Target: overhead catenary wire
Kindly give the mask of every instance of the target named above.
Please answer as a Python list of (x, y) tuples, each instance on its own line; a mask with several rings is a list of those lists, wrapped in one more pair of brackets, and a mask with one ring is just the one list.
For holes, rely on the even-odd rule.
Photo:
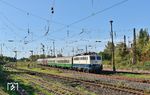
[[(16, 35), (20, 37), (18, 33), (17, 34), (11, 26), (10, 28), (10, 24), (9, 26), (3, 19), (3, 21), (1, 20), (4, 26), (6, 27), (12, 32)], [(8, 21), (9, 20), (4, 17), (4, 19)], [(2, 14), (1, 14), (2, 16), (4, 15)], [(11, 24), (10, 21), (9, 23)]]
[[(51, 21), (49, 19), (42, 17), (38, 15), (32, 13), (20, 8), (15, 6), (15, 5), (12, 4), (7, 2), (8, 1), (0, 0), (0, 2), (1, 2), (6, 5), (15, 9), (21, 12), (26, 14), (29, 13), (31, 17), (32, 16), (38, 18), (45, 21)], [(65, 26), (65, 24), (58, 22), (53, 20), (53, 21), (50, 22), (53, 23)]]
[(91, 0), (92, 6), (93, 9), (94, 1), (95, 0)]
[[(14, 28), (20, 31), (26, 32), (26, 30), (16, 25), (3, 12), (0, 12), (1, 16), (4, 18), (5, 21), (7, 21), (10, 25), (7, 24), (8, 24), (3, 21), (3, 23), (7, 28), (10, 29), (11, 32), (13, 32), (16, 35), (22, 39), (21, 41), (22, 41), (27, 38), (30, 33), (30, 30), (29, 30), (29, 24), (28, 24), (27, 32), (29, 33), (27, 35), (23, 37), (23, 39), (20, 37), (19, 33), (17, 33), (14, 31)], [(11, 28), (10, 25), (12, 26)], [(13, 28), (12, 28), (13, 27)]]
[(85, 17), (73, 22), (68, 25), (69, 26), (71, 26), (75, 24), (83, 21), (87, 19), (96, 15), (104, 12), (111, 9), (124, 3), (128, 1), (129, 0), (124, 0), (122, 1), (121, 1), (110, 6), (111, 7), (104, 8), (104, 9), (91, 14)]
[[(51, 23), (53, 23), (58, 24), (64, 26), (68, 26), (65, 24), (63, 24), (59, 22), (55, 21), (50, 20), (48, 19), (34, 14), (23, 9), (17, 7), (12, 4), (7, 2), (3, 0), (0, 0), (0, 2), (4, 3), (4, 4), (17, 10), (21, 12), (27, 14), (31, 14), (29, 15), (40, 19), (45, 21), (50, 22), (51, 21)], [(37, 39), (43, 38), (44, 36), (48, 36), (47, 35), (50, 30), (49, 28), (50, 28), (49, 24), (48, 22), (48, 27), (46, 33)], [(52, 5), (54, 9), (55, 1), (56, 0), (53, 0)]]
[[(61, 28), (50, 33), (50, 35), (57, 32), (61, 31), (67, 28), (68, 27), (70, 27), (75, 24), (83, 21), (88, 19), (89, 18), (104, 12), (111, 9), (124, 3), (128, 1), (129, 0), (124, 0), (122, 1), (121, 1), (110, 6), (111, 7), (104, 8), (104, 9), (91, 14), (91, 15), (85, 17), (73, 22), (69, 24), (64, 26)], [(38, 40), (41, 38), (43, 38), (43, 36), (41, 37), (39, 37)]]
[[(71, 23), (68, 25), (67, 26), (69, 26), (69, 27), (77, 23), (79, 23), (83, 21), (88, 19), (89, 18), (101, 13), (106, 11), (121, 4), (125, 3), (125, 2), (129, 0), (124, 0), (122, 1), (117, 3), (109, 7), (99, 11), (91, 14), (91, 15), (88, 16), (80, 19), (76, 21)], [(30, 13), (32, 16), (37, 17), (44, 20), (48, 21), (50, 20), (45, 19), (45, 18), (37, 16), (38, 15), (35, 16), (34, 14)], [(21, 11), (24, 12), (28, 13), (28, 12), (23, 10), (19, 8), (19, 10), (18, 8), (14, 6), (14, 8)], [(64, 27), (58, 30), (60, 31), (67, 28), (66, 27), (66, 25), (65, 25), (64, 25)], [(47, 29), (47, 34), (45, 35), (47, 35), (49, 31), (49, 26)], [(53, 33), (56, 33), (57, 29), (56, 31), (53, 31)], [(44, 36), (38, 38), (39, 41), (39, 38), (44, 38), (42, 37)], [(1, 1), (5, 2), (6, 1), (0, 0)], [(13, 5), (12, 6), (13, 8)], [(52, 32), (51, 33), (52, 35)], [(31, 40), (31, 42), (32, 42), (32, 41)]]
[[(124, 0), (119, 2), (115, 4), (114, 4), (111, 6), (104, 9), (91, 14), (91, 15), (88, 16), (80, 19), (76, 21), (75, 21), (72, 23), (68, 25), (65, 25), (63, 24), (65, 26), (57, 30), (50, 33), (50, 34), (55, 33), (58, 31), (62, 31), (64, 29), (69, 26), (71, 26), (82, 21), (94, 16), (101, 13), (106, 11), (112, 8), (122, 4), (128, 1), (129, 0)], [(14, 8), (19, 11), (26, 13), (29, 13), (28, 11), (24, 10), (13, 5), (3, 0), (0, 0), (1, 2), (9, 6)], [(32, 16), (33, 16), (43, 20), (49, 21), (48, 19), (38, 16), (32, 13), (29, 14)], [(63, 25), (61, 24), (63, 23), (54, 22), (56, 21), (50, 21), (53, 22), (59, 24)], [(41, 39), (43, 37), (42, 35)]]
[(118, 6), (127, 2), (129, 0), (123, 0), (121, 1), (116, 3), (108, 7), (93, 13), (87, 16), (73, 22), (69, 24), (68, 25), (61, 28), (55, 31), (51, 32), (51, 34), (54, 33), (61, 31), (67, 28), (67, 27), (71, 27), (71, 26), (81, 22), (90, 18), (104, 12)]
[(21, 31), (24, 30), (24, 29), (20, 27), (15, 24), (2, 12), (0, 12), (1, 16), (3, 16), (4, 19), (8, 22), (15, 28), (20, 31), (21, 29)]
[[(52, 0), (51, 5), (51, 10), (50, 21), (52, 21), (52, 19), (54, 12), (55, 0)], [(51, 22), (47, 21), (48, 23), (48, 27), (46, 33), (45, 32), (44, 36), (48, 36), (46, 35), (49, 33), (50, 29), (50, 26), (53, 25), (49, 23)]]

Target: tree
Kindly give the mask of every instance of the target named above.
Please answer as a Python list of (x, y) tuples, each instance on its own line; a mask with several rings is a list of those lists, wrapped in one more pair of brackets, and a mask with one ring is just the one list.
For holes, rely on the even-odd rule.
[[(137, 49), (136, 53), (137, 51), (137, 56), (140, 62), (142, 59), (142, 54), (145, 50), (145, 48), (149, 42), (149, 34), (147, 30), (145, 29), (140, 29), (139, 34), (137, 41)], [(148, 47), (147, 46), (147, 48), (148, 48)]]
[(41, 58), (45, 58), (45, 56), (41, 55), (42, 56), (36, 55), (32, 55), (28, 58), (32, 61), (37, 61), (37, 58), (38, 60), (41, 56)]
[(112, 53), (111, 55), (112, 49), (112, 43), (108, 41), (107, 45), (105, 45), (105, 47), (104, 52), (99, 53), (103, 56), (104, 61), (105, 60), (111, 60), (112, 55), (111, 57)]
[(15, 58), (11, 57), (4, 56), (0, 56), (0, 64), (5, 64), (11, 62), (15, 62), (17, 60)]
[(128, 64), (130, 60), (129, 56), (130, 58), (129, 50), (127, 48), (125, 43), (121, 42), (120, 43), (116, 45), (115, 54), (116, 52), (116, 55), (115, 59), (116, 57), (116, 62), (119, 63), (123, 64), (121, 63), (125, 64)]
[(142, 52), (142, 56), (141, 59), (143, 62), (144, 63), (146, 61), (150, 61), (150, 40), (149, 42), (146, 46), (142, 47), (144, 48)]
[(142, 28), (139, 33), (138, 40), (138, 42), (139, 46), (142, 50), (143, 46), (147, 45), (147, 44), (149, 40), (149, 35), (147, 30), (145, 29), (143, 30)]
[(29, 58), (24, 58), (24, 57), (18, 60), (22, 62), (26, 62), (30, 61)]
[(43, 58), (47, 57), (43, 54), (39, 55), (39, 58)]

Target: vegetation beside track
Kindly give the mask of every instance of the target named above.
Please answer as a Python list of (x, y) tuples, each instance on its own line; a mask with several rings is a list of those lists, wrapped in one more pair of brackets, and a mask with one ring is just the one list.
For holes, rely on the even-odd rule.
[[(76, 71), (73, 72), (66, 70), (55, 68), (55, 69), (50, 67), (40, 66), (39, 67), (37, 66), (30, 68), (23, 66), (25, 67), (19, 67), (17, 68), (24, 69), (32, 71), (40, 72), (50, 74), (62, 76), (68, 77), (72, 77), (85, 80), (92, 80), (90, 79), (95, 80), (97, 80), (99, 76), (95, 76), (94, 77), (92, 73), (90, 76), (87, 72), (87, 74), (85, 73), (83, 74), (79, 72), (80, 73), (75, 73)], [(123, 80), (125, 80), (129, 78), (130, 81), (130, 77), (131, 78), (137, 78), (134, 80), (137, 81), (139, 80), (135, 80), (138, 79), (142, 79), (141, 82), (142, 83), (148, 80), (146, 79), (149, 79), (149, 76), (141, 74), (137, 74), (123, 73), (117, 73), (113, 74), (109, 74), (108, 76), (104, 76), (104, 77), (115, 76), (115, 77), (112, 77), (114, 80), (115, 78), (116, 77), (116, 79)], [(128, 75), (128, 74), (133, 76), (131, 77), (130, 75), (129, 77), (126, 75)], [(132, 79), (133, 83), (135, 81)], [(92, 75), (93, 77), (89, 77)]]
[(143, 79), (150, 80), (150, 74), (136, 74), (124, 73), (119, 73), (117, 74), (113, 74), (115, 75), (122, 76), (130, 78), (136, 78)]
[[(68, 89), (67, 93), (70, 91), (68, 90), (72, 87), (70, 85), (72, 84), (68, 83), (65, 83), (61, 82), (56, 79), (52, 80), (54, 79), (48, 78), (49, 79), (45, 78), (45, 79), (41, 77), (32, 75), (24, 74), (20, 75), (15, 75), (11, 76), (17, 81), (18, 80), (26, 84), (28, 84), (32, 85), (35, 90), (36, 88), (36, 92), (35, 95), (38, 94), (39, 94), (39, 92), (43, 93), (45, 95), (54, 95), (54, 94), (49, 92), (48, 90), (50, 90), (51, 88), (52, 92), (56, 90), (57, 93), (57, 91), (62, 90), (61, 93), (63, 91), (62, 89), (66, 88), (65, 89), (67, 90)], [(83, 87), (80, 88), (79, 86), (78, 89), (77, 88), (73, 88), (74, 91), (73, 92), (77, 90), (79, 91), (80, 92), (86, 93), (82, 95), (88, 95), (86, 94), (91, 95), (96, 95), (92, 92), (87, 91), (89, 90), (83, 89)], [(75, 94), (66, 94), (69, 95), (77, 95)], [(45, 86), (48, 85), (50, 86)], [(53, 90), (54, 88), (55, 90)]]
[(18, 95), (19, 93), (15, 91), (11, 91), (7, 90), (7, 83), (13, 80), (9, 79), (9, 74), (4, 71), (3, 69), (3, 65), (0, 65), (0, 90), (1, 88), (0, 93), (2, 93), (2, 95), (8, 94), (11, 95)]
[[(105, 92), (105, 89), (108, 93), (108, 89), (111, 90), (115, 91), (116, 94), (116, 89), (118, 92), (118, 89), (120, 93), (120, 90), (123, 94), (124, 92), (126, 93), (137, 93), (139, 94), (140, 92), (140, 95), (144, 95), (141, 93), (149, 93), (149, 89), (148, 91), (147, 87), (149, 87), (147, 83), (147, 85), (145, 84), (137, 83), (129, 82), (131, 83), (126, 83), (126, 81), (122, 81), (122, 82), (120, 80), (109, 79), (105, 78), (106, 79), (100, 79), (99, 82), (97, 81), (84, 80), (75, 78), (58, 76), (58, 75), (47, 74), (35, 72), (33, 72), (35, 75), (40, 76), (44, 78), (48, 78), (52, 79), (50, 78), (57, 80), (63, 80), (65, 82), (75, 83), (75, 85), (83, 85), (87, 88), (86, 89), (90, 88), (88, 89), (94, 89), (91, 91), (98, 91), (98, 92), (95, 93), (98, 93), (99, 92), (99, 88), (100, 89), (103, 89)], [(118, 85), (115, 85), (119, 82), (121, 82), (121, 84), (123, 83), (126, 86), (120, 85), (120, 83), (118, 88)], [(29, 70), (25, 70), (23, 71), (30, 72)], [(20, 70), (24, 70), (22, 69), (17, 69)], [(103, 87), (101, 88), (101, 86), (105, 86)], [(106, 83), (103, 82), (105, 81)], [(111, 95), (110, 93), (109, 95)], [(117, 93), (116, 95), (118, 95)], [(146, 89), (146, 92), (145, 90)]]
[[(97, 74), (91, 74), (91, 77), (90, 74), (86, 73), (83, 74), (79, 72), (79, 73), (72, 72), (70, 71), (58, 68), (54, 68), (56, 69), (52, 68), (43, 66), (39, 66), (34, 63), (18, 63), (17, 66), (14, 66), (18, 68), (27, 70), (32, 71), (39, 72), (39, 73), (41, 72), (42, 73), (55, 75), (68, 77), (72, 77), (77, 78), (83, 80), (89, 80), (98, 82), (101, 81), (108, 83), (108, 81), (114, 81), (112, 80), (114, 79), (110, 79), (108, 80), (108, 78), (105, 82), (102, 78), (102, 80), (95, 75)], [(90, 92), (86, 89), (83, 87), (79, 85), (76, 85), (76, 83), (74, 87), (74, 84), (70, 83), (66, 85), (67, 87), (73, 85), (73, 86), (76, 90), (81, 91), (85, 93), (90, 93), (90, 95), (92, 95), (91, 90)], [(127, 86), (131, 83), (125, 83), (125, 81), (123, 82), (115, 82), (115, 84), (118, 83), (120, 83), (116, 85), (120, 87), (124, 86)], [(42, 89), (38, 84), (38, 86), (34, 86), (34, 89), (36, 89), (36, 92), (41, 92), (41, 88)], [(118, 74), (110, 74), (110, 76), (118, 76), (120, 74), (120, 76), (125, 76), (121, 73)], [(141, 77), (145, 79), (144, 75), (143, 77), (141, 76), (138, 74), (133, 74), (135, 75), (139, 75), (139, 76), (136, 77), (140, 78), (141, 78)], [(144, 87), (144, 91), (147, 93), (149, 93), (149, 89), (146, 89), (146, 91)], [(15, 72), (17, 71), (13, 70), (11, 70)], [(55, 82), (53, 81), (55, 80), (51, 81), (49, 82)], [(32, 86), (34, 85), (30, 85), (28, 86)], [(50, 79), (46, 80), (47, 81)], [(23, 81), (22, 83), (24, 83)], [(62, 83), (61, 81), (60, 83)], [(63, 85), (65, 85), (64, 83)], [(130, 87), (132, 87), (131, 85)], [(35, 92), (34, 94), (36, 94)], [(94, 93), (92, 94), (94, 95)]]
[[(74, 91), (72, 92), (76, 91), (85, 93), (82, 95), (94, 95), (96, 94), (92, 92), (87, 90), (80, 86), (76, 87), (78, 86), (73, 87), (72, 84), (73, 83), (64, 83), (60, 81), (56, 81), (58, 80), (56, 79), (45, 78), (44, 81), (42, 77), (32, 75), (32, 76), (30, 75), (28, 75), (34, 79), (28, 79), (30, 78), (26, 76), (25, 78), (24, 75), (25, 77), (25, 73), (18, 73), (16, 72), (21, 72), (19, 71), (24, 72), (20, 70), (18, 71), (12, 68), (7, 67), (9, 68), (9, 71), (12, 71), (16, 73), (14, 74), (13, 73), (10, 77), (21, 84), (27, 85), (32, 87), (32, 89), (28, 88), (24, 88), (26, 87), (23, 88), (30, 94), (28, 95), (42, 95), (40, 94), (44, 95), (42, 94), (47, 95), (54, 95), (52, 92), (51, 94), (49, 90), (52, 88), (52, 89), (56, 89), (61, 90), (57, 88), (59, 87), (68, 89), (72, 88)], [(43, 73), (47, 73), (55, 75), (58, 74), (58, 75), (62, 74), (62, 71), (56, 70), (50, 70), (43, 68), (34, 68), (23, 66), (22, 69), (24, 69), (32, 71), (41, 71)], [(46, 90), (46, 84), (47, 86), (46, 82), (48, 82), (52, 84), (53, 85), (49, 86)], [(34, 80), (42, 80), (41, 82), (37, 82)], [(17, 67), (17, 68), (21, 68), (18, 64)], [(76, 95), (74, 94), (66, 94), (69, 95)], [(42, 84), (43, 82), (43, 86)]]
[[(28, 80), (20, 76), (25, 76), (24, 75), (23, 73), (22, 75), (18, 76), (20, 75), (12, 75), (11, 78), (15, 80), (16, 81), (17, 81), (21, 84), (28, 85), (28, 87), (25, 87), (23, 86), (26, 91), (27, 91), (29, 95), (36, 95), (43, 94), (48, 95), (52, 95), (52, 94), (39, 86), (32, 83)], [(32, 87), (32, 88), (31, 89), (31, 87)]]
[[(65, 76), (72, 76), (72, 74), (67, 73), (67, 74), (63, 72), (59, 69), (47, 69), (50, 67), (47, 67), (47, 68), (43, 66), (39, 66), (35, 63), (18, 63), (17, 68), (27, 69), (28, 70), (41, 72), (51, 74), (53, 74)], [(138, 74), (134, 73), (115, 73), (113, 74), (108, 74), (111, 76), (121, 76), (129, 78), (134, 78), (145, 79), (150, 80), (150, 75), (149, 77), (150, 73), (149, 75), (144, 74), (140, 74), (136, 73)], [(104, 74), (105, 76), (105, 73), (101, 73)]]
[[(12, 78), (14, 77), (11, 77), (17, 74), (21, 74), (24, 72), (17, 72), (16, 70), (9, 68), (3, 66), (5, 65), (0, 65), (0, 87), (1, 91), (0, 89), (0, 95), (6, 95), (4, 94), (8, 95), (19, 95), (23, 92), (20, 92), (24, 90), (26, 94), (23, 95), (35, 95), (35, 91), (32, 86), (22, 82), (20, 80), (16, 80), (16, 77)], [(18, 92), (17, 90), (13, 91), (7, 90), (7, 83), (9, 83), (12, 82), (18, 83), (19, 87), (19, 88)], [(3, 94), (1, 94), (2, 92)]]

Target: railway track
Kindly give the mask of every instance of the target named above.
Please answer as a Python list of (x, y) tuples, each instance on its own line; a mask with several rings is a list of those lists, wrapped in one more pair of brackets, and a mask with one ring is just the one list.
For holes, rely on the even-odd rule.
[[(134, 82), (145, 83), (150, 84), (150, 80), (146, 79), (141, 79), (133, 78), (129, 78), (121, 76), (111, 76), (107, 75), (97, 74), (91, 73), (79, 72), (72, 70), (65, 69), (59, 68), (50, 67), (42, 66), (42, 68), (51, 69), (49, 70), (53, 69), (58, 70), (58, 69), (64, 72), (71, 73), (73, 73), (86, 74), (87, 76), (91, 76), (99, 78), (106, 78), (115, 79), (122, 80), (126, 80)], [(146, 74), (149, 75), (150, 75), (150, 74)]]
[(19, 95), (28, 95), (28, 94), (23, 88), (19, 87), (18, 91)]
[(111, 85), (113, 84), (100, 83), (96, 83), (93, 81), (83, 80), (74, 78), (61, 76), (50, 74), (41, 73), (33, 71), (21, 69), (17, 69), (20, 70), (22, 70), (26, 72), (31, 75), (36, 75), (41, 77), (45, 77), (49, 78), (47, 77), (51, 78), (58, 79), (70, 82), (74, 82), (82, 84), (86, 86), (92, 87), (92, 88), (96, 89), (101, 88), (110, 89), (116, 91), (125, 93), (129, 95), (129, 94), (134, 95), (145, 95), (145, 92), (143, 90), (130, 88), (121, 86)]
[(52, 83), (51, 83), (39, 78), (31, 77), (34, 75), (29, 75), (25, 74), (27, 75), (23, 74), (25, 75), (18, 75), (18, 76), (23, 78), (31, 82), (32, 84), (37, 85), (50, 92), (56, 95), (65, 95), (63, 94), (68, 95), (85, 95), (81, 93), (73, 90), (72, 89), (68, 89), (57, 85), (55, 85)]

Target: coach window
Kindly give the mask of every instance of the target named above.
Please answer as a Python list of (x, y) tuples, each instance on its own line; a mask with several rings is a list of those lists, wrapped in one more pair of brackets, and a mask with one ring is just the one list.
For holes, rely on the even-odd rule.
[(80, 60), (87, 60), (87, 57), (80, 57)]
[(74, 60), (79, 60), (79, 58), (74, 58)]
[(83, 60), (88, 60), (88, 57), (83, 57)]
[(64, 60), (64, 63), (69, 63), (69, 60)]

